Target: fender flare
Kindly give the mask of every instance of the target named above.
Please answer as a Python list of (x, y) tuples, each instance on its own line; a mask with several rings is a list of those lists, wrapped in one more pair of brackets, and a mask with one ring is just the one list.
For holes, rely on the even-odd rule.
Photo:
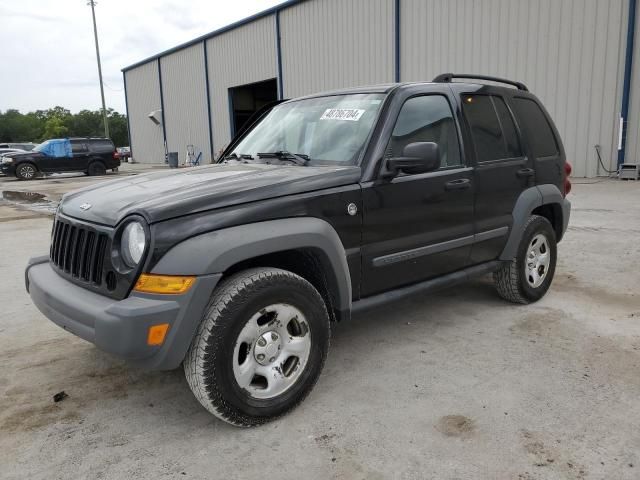
[(254, 223), (227, 228), (199, 235), (185, 240), (171, 248), (152, 269), (151, 273), (170, 275), (206, 275), (223, 273), (237, 263), (267, 254), (296, 249), (311, 249), (320, 256), (334, 308), (344, 312), (350, 312), (352, 299), (351, 280), (344, 247), (334, 228), (324, 220), (310, 217), (280, 219)]
[(563, 214), (562, 223), (564, 232), (567, 228), (569, 217), (570, 203), (565, 199), (557, 186), (553, 184), (544, 184), (532, 187), (523, 191), (518, 198), (514, 207), (512, 214), (513, 221), (508, 240), (500, 256), (500, 260), (512, 260), (517, 254), (517, 250), (521, 240), (525, 224), (535, 208), (548, 204), (557, 204), (561, 205)]

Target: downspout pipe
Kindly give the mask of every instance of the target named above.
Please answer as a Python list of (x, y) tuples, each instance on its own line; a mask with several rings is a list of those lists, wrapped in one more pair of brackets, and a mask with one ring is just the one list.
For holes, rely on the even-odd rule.
[(162, 127), (163, 137), (165, 156), (165, 163), (168, 163), (168, 150), (166, 129), (165, 122), (164, 95), (163, 97), (163, 93), (162, 73), (161, 68), (161, 58), (157, 58), (158, 77), (160, 94), (161, 112)]
[(625, 157), (628, 118), (630, 99), (630, 93), (634, 48), (634, 41), (636, 22), (636, 14), (637, 0), (629, 0), (629, 7), (628, 24), (626, 46), (625, 64), (623, 88), (620, 122), (620, 139), (618, 147), (618, 157), (617, 164), (619, 169), (620, 165), (624, 163)]
[(401, 19), (401, 11), (400, 13), (401, 4), (400, 0), (395, 0), (394, 7), (394, 64), (394, 80), (396, 83), (400, 82), (401, 74), (401, 63), (400, 65), (401, 57), (400, 59), (401, 51), (400, 39)]
[(280, 25), (280, 9), (275, 11), (275, 26), (276, 44), (277, 66), (277, 90), (278, 88), (277, 96), (278, 100), (282, 100), (284, 97), (283, 85), (282, 60), (281, 30)]

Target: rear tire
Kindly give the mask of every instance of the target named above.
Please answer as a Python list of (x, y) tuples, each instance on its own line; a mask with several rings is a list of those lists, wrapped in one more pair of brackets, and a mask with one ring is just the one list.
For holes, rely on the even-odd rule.
[(90, 176), (98, 176), (105, 175), (106, 173), (106, 168), (104, 164), (102, 162), (98, 161), (92, 161), (94, 162), (90, 163), (88, 168), (87, 173)]
[(516, 257), (507, 263), (499, 270), (494, 273), (494, 282), (499, 295), (504, 299), (514, 303), (525, 304), (537, 301), (545, 295), (551, 284), (555, 271), (557, 256), (557, 248), (555, 232), (549, 221), (545, 218), (537, 215), (532, 215), (525, 225), (523, 234), (518, 248)]
[(38, 172), (37, 168), (34, 164), (30, 163), (22, 163), (17, 166), (15, 173), (15, 176), (20, 180), (32, 180), (37, 176)]
[(318, 380), (327, 355), (330, 337), (329, 317), (322, 297), (308, 281), (290, 272), (274, 268), (256, 268), (240, 272), (228, 278), (214, 291), (201, 324), (184, 361), (185, 376), (192, 391), (203, 406), (217, 417), (233, 425), (247, 427), (261, 424), (286, 414), (304, 400)]

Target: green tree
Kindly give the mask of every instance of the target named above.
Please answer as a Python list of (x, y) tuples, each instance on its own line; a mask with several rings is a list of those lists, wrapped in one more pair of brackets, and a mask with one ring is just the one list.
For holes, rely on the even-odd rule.
[[(24, 114), (16, 110), (0, 111), (0, 142), (9, 142), (33, 141), (38, 142), (52, 138), (71, 137), (77, 136), (86, 137), (100, 137), (104, 135), (104, 129), (103, 118), (101, 110), (82, 110), (75, 114), (60, 106), (45, 110), (38, 110)], [(111, 138), (117, 147), (129, 145), (127, 120), (126, 116), (109, 109), (108, 114)]]
[(44, 130), (43, 139), (60, 138), (66, 137), (69, 130), (65, 125), (63, 119), (55, 117), (51, 117), (45, 122), (45, 126)]

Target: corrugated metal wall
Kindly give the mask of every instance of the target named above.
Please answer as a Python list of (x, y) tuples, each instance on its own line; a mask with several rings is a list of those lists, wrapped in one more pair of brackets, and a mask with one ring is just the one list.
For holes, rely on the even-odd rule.
[[(574, 176), (594, 176), (605, 173), (598, 166), (594, 145), (601, 145), (606, 168), (615, 168), (629, 0), (400, 0), (400, 81), (425, 81), (442, 72), (469, 72), (502, 76), (523, 81), (540, 97), (551, 113), (562, 135), (569, 160), (574, 164)], [(394, 0), (311, 0), (280, 10), (282, 65), (284, 96), (290, 98), (328, 89), (393, 81), (395, 71), (394, 48)], [(274, 78), (278, 75), (274, 15), (269, 15), (206, 40), (214, 152), (219, 151), (230, 140), (229, 88)], [(166, 127), (169, 147), (182, 153), (191, 136), (208, 157), (208, 120), (202, 43), (161, 58)], [(151, 110), (160, 108), (156, 61), (126, 71), (132, 145), (140, 162), (163, 158), (162, 129), (152, 124), (146, 117)], [(640, 11), (639, 7), (628, 132), (627, 161), (640, 161)]]
[(215, 154), (230, 141), (230, 118), (228, 88), (275, 78), (277, 77), (277, 67), (275, 29), (275, 16), (269, 16), (207, 40), (207, 48), (213, 131), (214, 150)]
[(162, 74), (163, 97), (168, 151), (178, 151), (180, 164), (185, 161), (187, 144), (194, 145), (196, 153), (202, 152), (203, 156), (201, 163), (210, 163), (209, 125), (208, 120), (204, 51), (204, 47), (201, 43), (161, 58), (160, 62)]
[(446, 72), (468, 72), (506, 77), (522, 81), (542, 100), (554, 119), (563, 139), (568, 159), (573, 163), (575, 176), (595, 176), (598, 172), (594, 144), (601, 144), (605, 165), (615, 166), (623, 70), (624, 39), (629, 0), (401, 0), (401, 81), (431, 80), (436, 74)]
[(164, 148), (162, 127), (153, 123), (148, 117), (149, 113), (161, 108), (160, 90), (157, 61), (152, 61), (124, 73), (127, 91), (127, 99), (132, 151), (135, 161), (142, 163), (162, 163), (164, 159)]
[(280, 19), (284, 97), (289, 98), (335, 88), (390, 82), (394, 81), (394, 0), (313, 0), (287, 8), (280, 13)]
[(640, 163), (640, 5), (638, 3), (636, 13), (636, 26), (634, 42), (633, 72), (632, 75), (629, 117), (627, 127), (627, 134), (626, 155), (625, 162), (630, 163)]

